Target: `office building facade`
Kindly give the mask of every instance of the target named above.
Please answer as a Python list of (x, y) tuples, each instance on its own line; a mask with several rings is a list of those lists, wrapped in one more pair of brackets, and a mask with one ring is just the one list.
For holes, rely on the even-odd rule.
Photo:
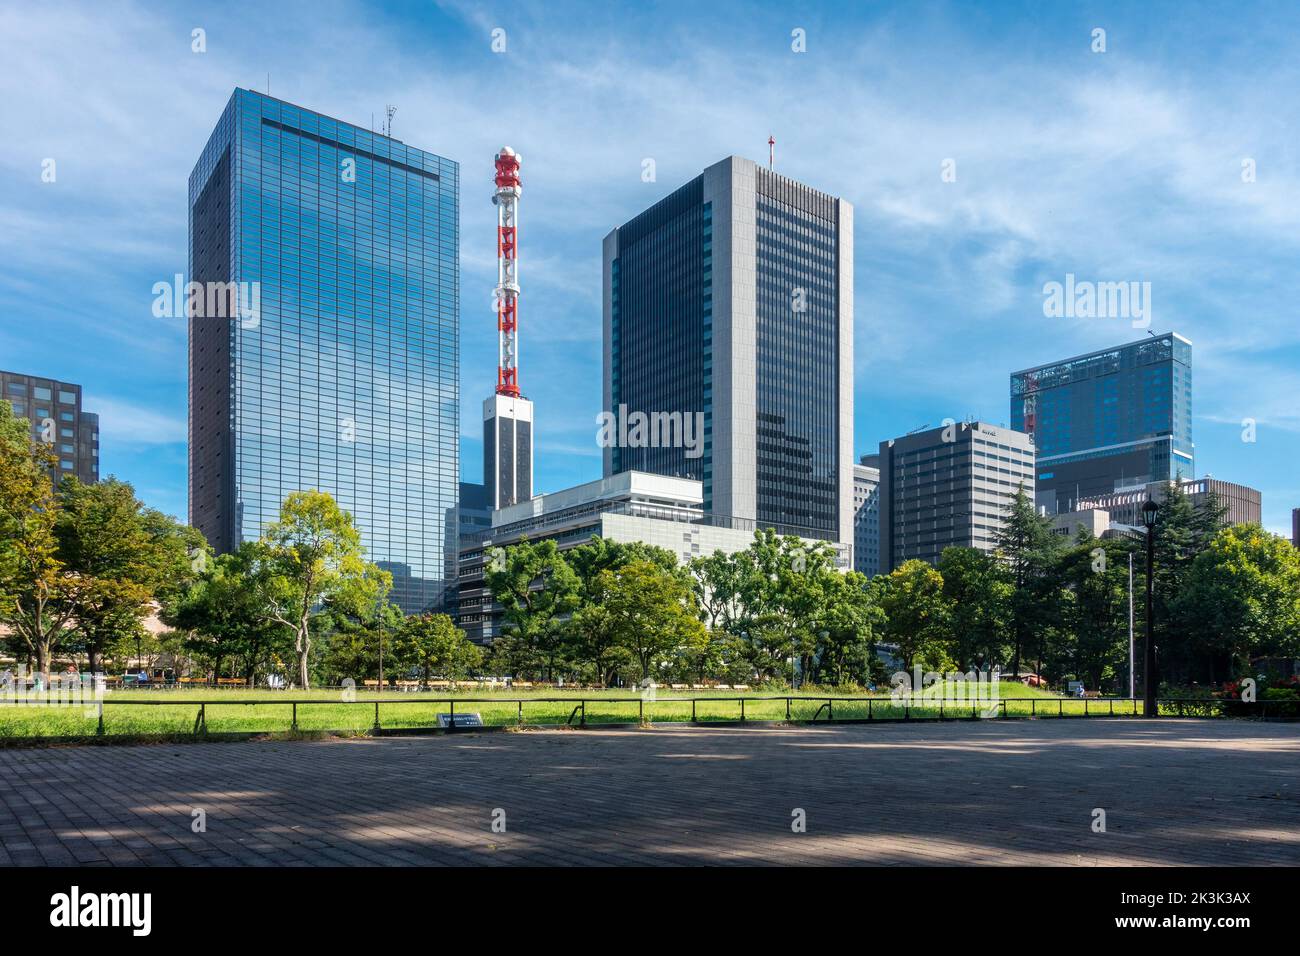
[(603, 450), (606, 476), (637, 470), (701, 481), (704, 510), (798, 535), (852, 545), (854, 522), (852, 491), (853, 375), (853, 222), (851, 205), (735, 156), (716, 164), (606, 237), (603, 250), (604, 410), (621, 421), (637, 415), (658, 416), (679, 430), (649, 428), (648, 435), (624, 428)]
[(495, 394), (483, 402), (484, 480), (488, 498), (493, 508), (502, 508), (531, 499), (533, 467), (533, 403), (525, 398), (500, 394)]
[(1014, 497), (1022, 487), (1032, 502), (1034, 495), (1034, 446), (1028, 434), (979, 422), (954, 423), (884, 442), (880, 446), (880, 572), (888, 573), (909, 559), (920, 559), (935, 565), (946, 546), (972, 547), (989, 552), (996, 550), (996, 541)]
[(854, 569), (870, 578), (880, 574), (880, 505), (879, 488), (880, 482), (879, 455), (863, 455), (859, 464), (854, 466)]
[(1014, 373), (1010, 377), (1011, 428), (1032, 435), (1037, 452), (1037, 485), (1040, 503), (1051, 512), (1074, 510), (1077, 500), (1155, 481), (1194, 477), (1195, 467), (1192, 434), (1192, 344), (1177, 333), (1169, 333)]
[[(1216, 498), (1220, 507), (1225, 509), (1221, 523), (1225, 525), (1238, 524), (1260, 524), (1262, 520), (1262, 494), (1258, 489), (1213, 478), (1185, 479), (1178, 484), (1179, 491), (1189, 497), (1194, 507), (1203, 508), (1211, 494)], [(1143, 526), (1142, 508), (1147, 500), (1162, 501), (1169, 485), (1168, 481), (1158, 481), (1138, 487), (1080, 499), (1079, 509), (1099, 509), (1108, 513), (1112, 522), (1132, 526)]]
[(83, 409), (81, 386), (53, 379), (0, 370), (0, 398), (9, 401), (16, 417), (29, 420), (31, 438), (35, 442), (49, 446), (56, 458), (51, 475), (56, 485), (63, 476), (70, 475), (89, 485), (99, 480), (99, 416)]
[[(190, 520), (220, 552), (259, 536), (290, 492), (312, 489), (327, 491), (356, 518), (369, 559), (395, 574), (394, 601), (410, 612), (436, 606), (454, 575), (459, 464), (459, 165), (392, 138), (241, 88), (232, 95), (189, 180), (190, 278), (206, 298), (206, 308), (190, 310)], [(240, 305), (235, 314), (211, 307), (213, 288), (232, 287)]]

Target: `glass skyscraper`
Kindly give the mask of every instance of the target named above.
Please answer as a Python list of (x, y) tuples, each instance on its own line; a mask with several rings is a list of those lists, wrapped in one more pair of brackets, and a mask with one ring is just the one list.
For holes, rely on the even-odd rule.
[[(439, 604), (455, 573), (456, 515), (459, 474), (459, 165), (391, 138), (249, 90), (235, 90), (189, 179), (189, 277), (205, 289), (206, 308), (190, 313), (190, 520), (220, 552), (257, 537), (294, 490), (328, 491), (357, 520), (369, 558), (394, 574), (393, 600), (410, 613)], [(233, 284), (236, 310), (219, 310), (221, 284)]]
[(1180, 473), (1185, 478), (1195, 477), (1192, 432), (1192, 342), (1173, 332), (1014, 373), (1010, 377), (1011, 427), (1033, 436), (1037, 458), (1037, 490), (1040, 502), (1054, 511), (1070, 511), (1078, 499), (1107, 494), (1125, 487), (1173, 479)]
[(608, 235), (604, 244), (604, 408), (613, 415), (698, 414), (704, 438), (698, 450), (679, 443), (618, 442), (603, 450), (606, 476), (633, 469), (702, 480), (706, 512), (788, 533), (852, 545), (854, 537), (852, 430), (853, 206), (738, 157), (728, 157)]

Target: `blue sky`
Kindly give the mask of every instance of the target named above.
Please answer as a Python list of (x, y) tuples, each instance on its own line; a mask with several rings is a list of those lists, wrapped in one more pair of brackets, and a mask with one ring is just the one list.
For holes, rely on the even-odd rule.
[[(856, 450), (947, 417), (1007, 422), (1009, 371), (1142, 337), (1125, 319), (1045, 318), (1042, 285), (1072, 273), (1082, 280), (1151, 282), (1154, 331), (1177, 330), (1194, 341), (1197, 472), (1261, 488), (1268, 527), (1289, 534), (1289, 509), (1300, 504), (1296, 448), (1300, 433), (1300, 95), (1300, 6), (1162, 3), (536, 4), (389, 3), (31, 4), (3, 0), (0, 20), (0, 367), (79, 381), (102, 418), (102, 471), (132, 481), (146, 502), (185, 516), (186, 336), (181, 322), (151, 316), (152, 284), (186, 268), (186, 177), (233, 87), (267, 88), (276, 96), (363, 126), (396, 103), (395, 136), (462, 163), (462, 476), (480, 478), (479, 404), (495, 382), (493, 152), (506, 142), (524, 157), (522, 384), (537, 406), (537, 490), (554, 490), (600, 475), (595, 419), (600, 403), (600, 244), (605, 233), (728, 153), (765, 161), (768, 134), (777, 137), (777, 169), (856, 205)], [(57, 160), (57, 182), (41, 183), (43, 159)], [(207, 52), (191, 52), (192, 29), (206, 30)], [(506, 30), (506, 53), (491, 51), (493, 29)], [(655, 159), (656, 182), (641, 181), (643, 159)], [(806, 31), (806, 53), (791, 51), (794, 29)], [(1106, 52), (1092, 52), (1094, 28), (1106, 30)], [(956, 182), (941, 181), (945, 159), (956, 161)], [(1256, 442), (1241, 440), (1246, 418), (1256, 420)], [(1254, 160), (1256, 181), (1243, 183), (1242, 160)]]

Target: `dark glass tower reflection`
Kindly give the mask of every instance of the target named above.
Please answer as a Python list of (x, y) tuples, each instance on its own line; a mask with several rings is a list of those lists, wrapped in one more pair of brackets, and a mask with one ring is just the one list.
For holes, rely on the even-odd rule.
[(455, 518), (459, 477), (458, 164), (387, 137), (242, 88), (235, 91), (190, 177), (190, 272), (193, 283), (234, 283), (240, 310), (217, 315), (212, 308), (190, 318), (190, 519), (221, 552), (258, 536), (290, 492), (312, 488), (327, 491), (356, 518), (370, 559), (394, 573), (394, 600), (409, 612), (437, 605), (455, 571)]
[(1125, 487), (1195, 476), (1192, 434), (1192, 343), (1176, 333), (1168, 333), (1014, 373), (1010, 377), (1011, 428), (1031, 434), (1036, 448), (1038, 502), (1055, 511), (1069, 511), (1080, 498), (1108, 494)]

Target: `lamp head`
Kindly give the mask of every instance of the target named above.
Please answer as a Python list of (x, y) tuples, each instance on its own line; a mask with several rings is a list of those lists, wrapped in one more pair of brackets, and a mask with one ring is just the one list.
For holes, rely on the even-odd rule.
[(1148, 499), (1144, 504), (1142, 509), (1144, 526), (1149, 530), (1155, 526), (1158, 505), (1152, 499)]

